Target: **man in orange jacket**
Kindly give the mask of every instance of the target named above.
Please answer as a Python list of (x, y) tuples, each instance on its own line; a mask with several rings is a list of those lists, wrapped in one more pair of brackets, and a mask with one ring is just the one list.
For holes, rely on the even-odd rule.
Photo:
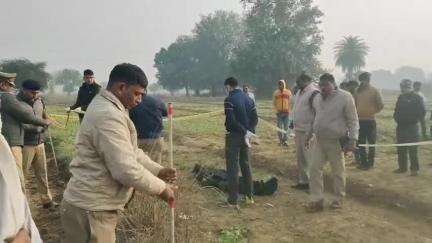
[(281, 146), (288, 146), (287, 142), (288, 138), (289, 119), (290, 107), (290, 103), (292, 96), (292, 94), (290, 90), (286, 88), (285, 80), (278, 80), (278, 89), (274, 92), (273, 99), (273, 106), (276, 111), (277, 119), (277, 124), (278, 128), (286, 132), (278, 131), (279, 141)]

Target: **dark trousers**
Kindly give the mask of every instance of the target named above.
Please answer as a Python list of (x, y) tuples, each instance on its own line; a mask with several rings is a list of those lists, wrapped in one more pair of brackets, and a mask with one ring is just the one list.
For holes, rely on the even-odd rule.
[(79, 115), (78, 113), (80, 123), (81, 123), (84, 117), (84, 114), (79, 113)]
[[(419, 171), (418, 150), (418, 146), (405, 146), (403, 147), (397, 147), (399, 169), (406, 171), (408, 166), (408, 158), (410, 162), (410, 171)], [(419, 141), (419, 129), (418, 124), (412, 124), (408, 125), (398, 125), (396, 129), (397, 143), (413, 143)]]
[[(360, 120), (359, 123), (360, 126), (358, 143), (361, 144), (375, 144), (377, 135), (376, 130), (376, 121), (374, 120)], [(365, 167), (372, 167), (374, 166), (375, 154), (375, 148), (373, 147), (369, 147), (367, 152), (367, 147), (359, 147), (358, 149), (358, 153), (361, 165)]]
[(246, 196), (252, 196), (253, 187), (252, 178), (252, 174), (251, 169), (249, 163), (249, 149), (245, 143), (243, 135), (234, 133), (230, 133), (226, 135), (225, 151), (226, 155), (226, 165), (228, 180), (228, 203), (233, 204), (237, 204), (239, 191), (239, 166), (246, 186)]

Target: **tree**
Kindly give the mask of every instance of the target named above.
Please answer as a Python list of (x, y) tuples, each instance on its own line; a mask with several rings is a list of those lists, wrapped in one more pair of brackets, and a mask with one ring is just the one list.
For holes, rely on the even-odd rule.
[(417, 67), (407, 66), (403, 66), (398, 68), (397, 68), (394, 73), (394, 74), (396, 81), (400, 82), (403, 79), (411, 79), (412, 81), (416, 81), (425, 82), (426, 78), (426, 77), (425, 73), (423, 69)]
[(191, 87), (191, 80), (193, 80), (196, 69), (196, 65), (197, 61), (194, 54), (195, 38), (188, 36), (180, 36), (175, 42), (170, 45), (167, 49), (163, 48), (154, 56), (155, 67), (158, 71), (156, 75), (158, 79), (158, 83), (171, 92), (184, 88), (186, 89), (186, 93), (189, 97), (189, 91)]
[(336, 43), (334, 49), (335, 53), (336, 65), (341, 67), (343, 72), (346, 74), (346, 79), (349, 80), (353, 78), (353, 74), (358, 71), (365, 66), (365, 59), (368, 53), (369, 49), (364, 40), (357, 36), (348, 36), (343, 38), (340, 42)]
[(242, 23), (240, 16), (233, 12), (221, 11), (217, 11), (214, 13), (206, 16), (202, 16), (200, 22), (197, 23), (193, 31), (196, 41), (196, 50), (194, 51), (197, 61), (196, 65), (197, 69), (196, 78), (194, 81), (193, 85), (199, 93), (199, 89), (205, 88), (209, 88), (212, 96), (222, 93), (222, 88), (218, 89), (218, 87), (222, 87), (222, 81), (230, 75), (231, 69), (230, 65), (233, 55), (233, 50), (239, 46), (243, 38)]
[(46, 89), (50, 75), (46, 71), (46, 62), (32, 62), (27, 59), (11, 59), (9, 60), (3, 60), (0, 64), (0, 69), (4, 72), (17, 73), (17, 77), (15, 82), (17, 87), (21, 87), (22, 82), (27, 79), (33, 79), (39, 81), (42, 87)]
[(322, 36), (318, 25), (323, 14), (317, 7), (312, 5), (313, 0), (242, 0), (246, 11), (245, 26), (245, 39), (241, 46), (235, 50), (235, 58), (232, 66), (234, 71), (242, 80), (246, 80), (257, 88), (257, 94), (262, 95), (269, 96), (276, 85), (276, 80), (283, 79), (288, 80), (290, 84), (294, 83), (295, 77), (304, 71), (315, 76), (320, 70), (320, 64), (316, 56), (320, 53), (320, 46), (322, 42)]
[(75, 91), (76, 87), (78, 87), (82, 82), (82, 76), (80, 72), (76, 70), (72, 69), (64, 69), (59, 71), (58, 71), (53, 74), (53, 79), (54, 83), (59, 84), (63, 86), (63, 91), (67, 93), (69, 95), (73, 92)]
[(218, 93), (217, 86), (222, 87), (221, 83), (230, 73), (230, 66), (233, 50), (238, 44), (241, 38), (242, 23), (240, 17), (236, 14), (232, 12), (220, 11), (214, 13), (206, 16), (202, 16), (200, 21), (196, 25), (191, 36), (181, 36), (166, 49), (162, 48), (155, 56), (155, 66), (158, 71), (157, 75), (158, 83), (168, 90), (173, 91), (185, 88), (187, 96), (190, 94), (190, 89), (194, 90), (196, 94), (200, 95), (200, 90), (208, 88), (213, 96)]

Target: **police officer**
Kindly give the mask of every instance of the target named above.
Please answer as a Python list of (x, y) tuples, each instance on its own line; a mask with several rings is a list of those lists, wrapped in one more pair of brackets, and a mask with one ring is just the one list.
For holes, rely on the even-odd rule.
[[(70, 108), (68, 111), (76, 109), (80, 106), (81, 110), (85, 112), (87, 108), (95, 96), (99, 93), (101, 86), (97, 84), (95, 80), (93, 71), (89, 69), (85, 69), (83, 79), (84, 81), (82, 85), (79, 89), (76, 101), (74, 105), (70, 106)], [(85, 115), (80, 113), (79, 115), (80, 123)]]

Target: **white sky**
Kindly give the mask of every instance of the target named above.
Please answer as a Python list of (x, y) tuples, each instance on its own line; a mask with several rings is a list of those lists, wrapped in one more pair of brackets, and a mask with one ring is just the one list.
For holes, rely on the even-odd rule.
[[(47, 61), (49, 71), (65, 68), (75, 68), (81, 71), (86, 68), (93, 68), (99, 81), (106, 81), (109, 72), (114, 65), (121, 62), (130, 62), (140, 65), (153, 81), (155, 72), (153, 66), (154, 54), (162, 47), (166, 47), (181, 34), (189, 34), (201, 15), (210, 13), (218, 9), (231, 10), (241, 13), (243, 9), (237, 0), (127, 0), (123, 1), (107, 0), (75, 0), (71, 1), (61, 0), (47, 0), (39, 1), (16, 0), (12, 1), (2, 1), (2, 14), (0, 14), (0, 59), (26, 57), (33, 61)], [(392, 70), (403, 65), (411, 65), (421, 67), (428, 72), (432, 72), (432, 63), (430, 59), (432, 52), (432, 31), (428, 28), (432, 21), (432, 0), (314, 0), (324, 13), (322, 28), (325, 40), (320, 58), (326, 68), (334, 69), (332, 45), (346, 35), (359, 35), (370, 45), (371, 52), (367, 60), (367, 69), (383, 68)]]

